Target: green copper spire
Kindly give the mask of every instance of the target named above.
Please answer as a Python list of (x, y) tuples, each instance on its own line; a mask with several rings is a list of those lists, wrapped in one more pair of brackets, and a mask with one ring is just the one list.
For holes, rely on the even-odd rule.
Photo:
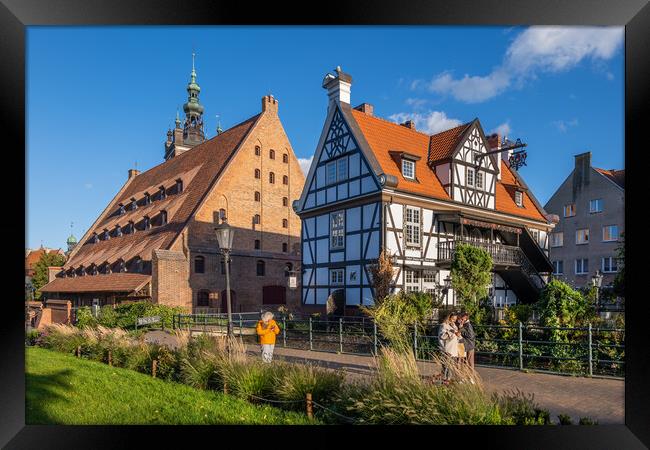
[(205, 139), (205, 135), (203, 127), (203, 117), (204, 107), (200, 104), (199, 99), (200, 87), (196, 81), (195, 59), (196, 53), (192, 51), (192, 70), (190, 76), (190, 81), (187, 86), (188, 100), (183, 106), (186, 117), (183, 129), (184, 144), (192, 146), (202, 143)]

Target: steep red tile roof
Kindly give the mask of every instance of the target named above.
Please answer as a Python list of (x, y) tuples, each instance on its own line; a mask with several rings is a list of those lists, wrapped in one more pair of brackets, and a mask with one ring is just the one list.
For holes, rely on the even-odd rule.
[(122, 202), (126, 207), (134, 196), (139, 201), (147, 191), (150, 195), (154, 195), (162, 184), (167, 188), (173, 186), (179, 177), (183, 182), (183, 191), (179, 194), (170, 194), (163, 200), (152, 201), (150, 205), (141, 206), (132, 212), (129, 207), (123, 215), (114, 215), (117, 207), (107, 212), (98, 222), (93, 231), (101, 234), (105, 228), (111, 230), (118, 224), (123, 227), (130, 221), (138, 222), (146, 215), (152, 219), (164, 209), (167, 213), (167, 224), (162, 226), (153, 226), (148, 230), (142, 230), (105, 240), (100, 240), (96, 243), (80, 242), (77, 250), (66, 264), (65, 268), (95, 265), (99, 266), (105, 262), (112, 263), (120, 259), (128, 261), (137, 255), (144, 260), (150, 260), (152, 251), (156, 249), (167, 249), (183, 227), (229, 159), (258, 119), (258, 114), (207, 141), (136, 176), (115, 201), (115, 206)]
[(151, 279), (150, 275), (139, 274), (135, 273), (114, 273), (110, 274), (90, 275), (75, 277), (57, 278), (40, 289), (41, 292), (61, 292), (65, 293), (98, 292), (131, 292), (139, 289), (146, 285)]
[(625, 169), (619, 170), (614, 169), (606, 170), (607, 169), (594, 168), (594, 169), (608, 178), (617, 184), (624, 189), (625, 187)]
[[(426, 196), (437, 199), (452, 201), (433, 170), (426, 164), (416, 164), (416, 181), (405, 179), (402, 175), (399, 163), (390, 152), (401, 151), (420, 156), (423, 161), (438, 161), (450, 157), (460, 138), (473, 122), (470, 122), (432, 136), (408, 128), (395, 123), (353, 109), (352, 114), (384, 173), (395, 176), (398, 180), (397, 190)], [(520, 184), (505, 162), (501, 161), (502, 179), (496, 183), (496, 196), (495, 209), (500, 212), (546, 222), (545, 217), (532, 200), (525, 187)], [(517, 188), (523, 191), (523, 208), (515, 205), (514, 192)]]
[(459, 142), (463, 134), (472, 123), (472, 121), (431, 136), (429, 146), (429, 155), (428, 162), (431, 164), (437, 161), (451, 157)]

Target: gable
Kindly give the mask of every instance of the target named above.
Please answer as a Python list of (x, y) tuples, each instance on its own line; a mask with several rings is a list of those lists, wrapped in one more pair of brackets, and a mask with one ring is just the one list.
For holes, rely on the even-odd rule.
[(368, 161), (344, 116), (337, 105), (325, 125), (326, 131), (317, 150), (305, 183), (304, 202), (300, 209), (310, 209), (353, 198), (373, 192), (379, 191), (380, 187)]

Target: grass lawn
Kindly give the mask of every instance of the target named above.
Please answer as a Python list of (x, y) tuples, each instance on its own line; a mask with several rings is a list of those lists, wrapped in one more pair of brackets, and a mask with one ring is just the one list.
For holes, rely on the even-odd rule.
[(26, 349), (26, 424), (248, 424), (312, 424), (304, 414), (288, 412), (265, 405), (258, 406), (222, 393), (198, 390), (181, 384), (162, 381), (130, 370), (112, 367), (102, 363), (85, 360), (53, 351), (32, 347)]

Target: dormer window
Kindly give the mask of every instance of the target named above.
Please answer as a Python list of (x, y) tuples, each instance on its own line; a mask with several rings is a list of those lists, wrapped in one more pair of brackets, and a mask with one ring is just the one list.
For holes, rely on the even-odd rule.
[(159, 190), (159, 194), (160, 200), (164, 200), (166, 197), (166, 191), (164, 186), (160, 186)]
[(160, 214), (160, 225), (166, 225), (167, 223), (167, 213), (164, 209)]
[(137, 209), (137, 200), (135, 198), (131, 198), (131, 211), (133, 211)]
[(145, 193), (144, 196), (144, 205), (148, 205), (151, 204), (151, 197), (149, 193)]
[(99, 237), (98, 237), (97, 233), (93, 233), (93, 234), (90, 240), (91, 243), (97, 243), (99, 241)]
[(123, 215), (121, 214), (125, 214), (126, 210), (125, 211), (125, 206), (121, 203), (120, 202), (119, 207), (118, 214)]
[(129, 221), (129, 222), (125, 230), (126, 234), (130, 234), (135, 232), (135, 225), (133, 221)]
[(404, 159), (402, 161), (402, 174), (404, 178), (411, 179), (415, 179), (415, 162), (410, 160)]
[(183, 182), (181, 179), (177, 179), (176, 182), (176, 193), (178, 194), (182, 193), (183, 189)]
[(515, 202), (518, 207), (523, 207), (523, 195), (522, 191), (516, 190), (515, 193)]
[(93, 265), (91, 270), (91, 274), (93, 275), (97, 275), (98, 274), (98, 270), (96, 265)]
[(122, 230), (120, 225), (116, 225), (115, 230), (115, 236), (118, 237), (122, 236)]
[(110, 234), (108, 229), (105, 229), (103, 233), (103, 240), (109, 240), (110, 238)]
[(149, 230), (151, 227), (150, 218), (147, 216), (145, 216), (143, 220), (143, 229), (145, 230)]

